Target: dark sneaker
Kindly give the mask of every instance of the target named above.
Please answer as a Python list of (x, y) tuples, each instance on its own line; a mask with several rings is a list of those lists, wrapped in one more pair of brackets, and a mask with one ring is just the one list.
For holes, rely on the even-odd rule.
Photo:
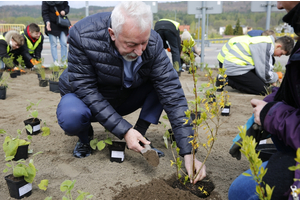
[(73, 156), (79, 158), (88, 157), (92, 152), (92, 148), (91, 148), (89, 143), (83, 143), (79, 140), (76, 144), (76, 145), (73, 151)]
[[(90, 144), (89, 142), (87, 143), (82, 143), (79, 139), (78, 142), (77, 142), (73, 151), (73, 156), (79, 158), (88, 157), (92, 152), (92, 147), (91, 149)], [(93, 128), (91, 125), (89, 128), (88, 139), (88, 141), (90, 141), (93, 139), (94, 131), (93, 132)]]

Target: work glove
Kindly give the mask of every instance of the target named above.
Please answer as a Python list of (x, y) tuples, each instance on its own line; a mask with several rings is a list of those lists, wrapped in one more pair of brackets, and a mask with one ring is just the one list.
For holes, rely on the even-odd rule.
[[(247, 122), (245, 126), (247, 127), (247, 130), (246, 135), (250, 137), (250, 136), (254, 136), (252, 137), (255, 138), (257, 144), (258, 144), (260, 140), (266, 139), (270, 137), (270, 134), (265, 131), (262, 130), (261, 126), (257, 125), (259, 124), (254, 123), (254, 115), (252, 115), (252, 116)], [(232, 157), (237, 158), (235, 159), (240, 160), (241, 158), (241, 153), (240, 151), (241, 147), (237, 144), (241, 144), (242, 142), (242, 138), (238, 135), (233, 139), (233, 143), (234, 142), (229, 151)]]
[(37, 61), (37, 60), (33, 58), (29, 61), (33, 64), (31, 65), (36, 65), (40, 63), (41, 63), (41, 61)]
[(283, 76), (282, 72), (276, 72), (278, 76), (278, 79), (282, 79), (283, 77)]

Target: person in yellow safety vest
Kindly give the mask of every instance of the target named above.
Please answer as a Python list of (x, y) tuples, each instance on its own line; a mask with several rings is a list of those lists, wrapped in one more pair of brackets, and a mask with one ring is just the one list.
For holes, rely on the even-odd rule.
[(224, 61), (223, 66), (226, 70), (225, 73), (228, 79), (228, 85), (235, 89), (245, 93), (260, 95), (267, 95), (266, 87), (276, 84), (278, 78), (278, 74), (272, 70), (274, 69), (272, 56), (290, 55), (294, 45), (294, 40), (290, 37), (284, 36), (275, 40), (273, 36), (258, 36), (256, 37), (251, 37), (245, 38), (237, 43), (234, 44), (226, 55)]
[[(272, 30), (264, 30), (266, 31), (258, 30), (250, 30), (246, 35), (238, 36), (232, 38), (228, 40), (228, 42), (224, 45), (223, 46), (217, 57), (217, 58), (219, 62), (219, 67), (222, 68), (224, 60), (225, 57), (228, 52), (233, 45), (238, 42), (244, 40), (244, 38), (259, 36), (266, 36), (273, 35), (273, 36), (276, 40), (276, 36), (274, 31)], [(274, 66), (274, 63), (273, 64)]]
[(167, 43), (168, 42), (170, 46), (171, 50), (173, 65), (174, 66), (175, 66), (175, 62), (178, 62), (179, 70), (178, 72), (179, 76), (182, 69), (180, 58), (180, 53), (182, 48), (181, 46), (180, 31), (179, 29), (180, 23), (169, 19), (161, 19), (155, 23), (154, 29), (161, 37), (163, 41), (164, 47), (165, 50), (169, 47)]
[[(28, 52), (24, 47), (24, 37), (18, 32), (14, 30), (9, 30), (11, 31), (6, 32), (2, 35), (0, 35), (0, 52), (1, 68), (4, 68), (3, 58), (9, 58), (12, 56), (14, 56), (14, 63), (16, 67), (18, 65), (17, 58), (21, 55), (23, 58), (23, 60), (28, 59), (30, 59), (30, 56)], [(5, 65), (5, 69), (9, 67)]]
[(36, 64), (39, 63), (35, 61), (40, 60), (43, 47), (44, 36), (43, 35), (40, 31), (40, 29), (38, 25), (34, 23), (30, 23), (23, 31), (19, 32), (24, 36), (25, 40), (25, 47), (28, 51), (30, 55), (30, 60), (25, 60), (25, 66), (31, 66), (27, 68), (29, 68), (34, 67), (32, 66)]

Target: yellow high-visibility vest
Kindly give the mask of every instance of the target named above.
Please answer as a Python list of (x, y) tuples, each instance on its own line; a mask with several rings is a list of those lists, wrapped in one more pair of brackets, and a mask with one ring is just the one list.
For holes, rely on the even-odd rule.
[(22, 34), (26, 39), (27, 44), (28, 48), (30, 54), (34, 54), (34, 51), (41, 42), (41, 40), (42, 36), (40, 35), (39, 39), (36, 41), (34, 45), (32, 43), (30, 39), (25, 35), (24, 31), (21, 31), (20, 34)]
[(228, 42), (224, 45), (223, 46), (217, 57), (218, 61), (221, 61), (219, 62), (223, 63), (226, 55), (234, 44), (240, 41), (242, 41), (246, 38), (248, 38), (251, 36), (247, 35), (242, 35), (244, 36), (239, 36), (231, 38)]
[(169, 19), (161, 19), (158, 21), (169, 21), (173, 23), (177, 30), (179, 29), (180, 23)]
[(244, 66), (249, 65), (249, 64), (254, 66), (254, 61), (250, 50), (249, 45), (253, 44), (264, 43), (273, 43), (273, 41), (270, 36), (258, 36), (256, 37), (252, 37), (244, 38), (243, 41), (241, 41), (232, 46), (232, 47), (228, 53), (226, 54), (225, 59), (230, 62), (234, 63), (237, 65)]
[[(8, 43), (7, 48), (7, 52), (10, 56), (10, 52), (9, 54), (10, 50), (10, 45)], [(0, 40), (5, 40), (4, 36), (2, 35), (0, 35)]]

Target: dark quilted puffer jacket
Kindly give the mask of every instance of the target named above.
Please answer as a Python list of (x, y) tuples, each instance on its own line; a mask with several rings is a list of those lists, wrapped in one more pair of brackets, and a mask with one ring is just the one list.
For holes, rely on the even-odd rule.
[(87, 105), (98, 122), (121, 140), (132, 125), (120, 116), (111, 105), (116, 105), (129, 95), (131, 89), (139, 86), (147, 81), (151, 81), (167, 114), (172, 126), (177, 144), (180, 149), (180, 155), (190, 154), (191, 150), (190, 140), (189, 136), (193, 134), (192, 127), (183, 125), (185, 116), (184, 112), (188, 109), (187, 103), (178, 76), (171, 63), (163, 47), (162, 41), (160, 37), (155, 31), (151, 30), (151, 34), (148, 45), (142, 55), (142, 61), (139, 65), (134, 73), (134, 82), (130, 88), (124, 88), (124, 69), (122, 60), (114, 52), (114, 44), (109, 35), (108, 29), (110, 26), (110, 17), (111, 13), (98, 13), (85, 18), (77, 23), (70, 29), (69, 42), (68, 69), (65, 70), (60, 79), (60, 89), (62, 94), (72, 92)]

